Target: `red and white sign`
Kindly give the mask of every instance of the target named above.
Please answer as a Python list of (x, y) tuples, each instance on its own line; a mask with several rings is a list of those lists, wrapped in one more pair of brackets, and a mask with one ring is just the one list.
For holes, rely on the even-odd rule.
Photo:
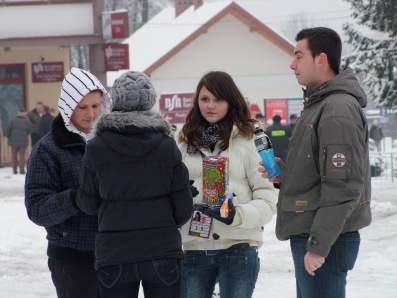
[(299, 117), (302, 111), (304, 106), (304, 102), (303, 98), (288, 98), (288, 118), (293, 114), (294, 114), (298, 117)]
[(128, 11), (117, 11), (113, 12), (103, 12), (102, 16), (102, 20), (103, 38), (106, 40), (119, 39), (123, 39), (129, 37)]
[(281, 118), (284, 125), (287, 121), (288, 113), (288, 106), (287, 99), (265, 99), (264, 103), (265, 107), (265, 115), (267, 120), (271, 120), (274, 116), (278, 114)]
[(261, 113), (261, 111), (258, 105), (256, 104), (249, 104), (249, 109), (251, 118), (255, 119), (255, 116), (260, 113)]
[(167, 121), (174, 124), (181, 123), (185, 123), (186, 117), (189, 112), (193, 106), (194, 97), (194, 93), (173, 93), (171, 94), (162, 94), (160, 97), (160, 110), (162, 114), (163, 114)]
[(42, 83), (55, 82), (62, 81), (64, 77), (64, 63), (62, 62), (39, 62), (35, 63), (32, 63), (32, 81), (35, 83)]
[(108, 71), (115, 71), (123, 69), (129, 69), (129, 45), (127, 44), (107, 44), (104, 46), (105, 64), (105, 70)]

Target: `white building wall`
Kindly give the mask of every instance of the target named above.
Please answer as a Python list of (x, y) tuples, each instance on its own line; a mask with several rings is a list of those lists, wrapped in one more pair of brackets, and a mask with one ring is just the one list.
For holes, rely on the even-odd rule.
[(201, 76), (211, 70), (222, 70), (231, 74), (244, 95), (252, 103), (258, 103), (263, 110), (263, 98), (272, 98), (301, 97), (302, 92), (289, 66), (293, 56), (285, 52), (256, 32), (251, 32), (249, 27), (229, 14), (209, 29), (207, 33), (201, 35), (181, 51), (171, 58), (152, 73), (151, 78), (159, 94), (180, 91), (194, 91)]
[(94, 33), (93, 10), (93, 3), (77, 3), (75, 4), (32, 5), (20, 6), (0, 6), (0, 39), (11, 38), (23, 38), (30, 37), (85, 35)]

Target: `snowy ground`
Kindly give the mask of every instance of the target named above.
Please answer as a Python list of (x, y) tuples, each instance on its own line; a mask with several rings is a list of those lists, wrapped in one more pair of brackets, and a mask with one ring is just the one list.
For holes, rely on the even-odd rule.
[[(56, 296), (51, 281), (47, 266), (45, 233), (43, 228), (36, 226), (28, 220), (23, 201), (23, 189), (24, 175), (11, 175), (11, 168), (0, 169), (0, 224), (1, 228), (0, 239), (0, 296), (4, 298), (43, 298)], [(397, 298), (397, 182), (393, 183), (383, 180), (373, 180), (373, 225), (361, 231), (362, 243), (359, 258), (354, 271), (349, 274), (348, 280), (347, 296), (351, 298)], [(295, 297), (295, 287), (293, 267), (288, 242), (281, 242), (276, 240), (273, 232), (274, 226), (274, 221), (265, 228), (264, 234), (265, 244), (260, 250), (261, 262), (261, 270), (254, 297), (259, 298), (269, 297), (276, 298), (282, 298)]]

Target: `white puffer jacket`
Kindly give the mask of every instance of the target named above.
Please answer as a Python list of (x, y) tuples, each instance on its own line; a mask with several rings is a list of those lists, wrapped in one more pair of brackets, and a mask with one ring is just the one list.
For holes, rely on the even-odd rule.
[[(236, 193), (236, 215), (231, 225), (227, 225), (214, 219), (209, 239), (190, 236), (188, 233), (190, 221), (182, 227), (181, 231), (184, 250), (205, 250), (224, 249), (238, 243), (248, 243), (253, 246), (262, 246), (262, 227), (271, 220), (275, 211), (276, 193), (273, 186), (268, 180), (263, 178), (258, 171), (258, 164), (260, 159), (255, 147), (253, 139), (248, 139), (240, 134), (238, 128), (234, 127), (232, 132), (228, 150), (222, 152), (221, 155), (228, 157), (229, 165), (229, 183), (227, 191)], [(200, 153), (190, 154), (187, 153), (187, 145), (183, 142), (180, 146), (183, 160), (189, 171), (190, 180), (194, 180), (194, 186), (198, 189), (199, 193), (194, 199), (194, 203), (202, 203), (202, 157)], [(212, 154), (209, 150), (201, 149), (200, 151), (207, 156), (217, 154), (220, 150), (218, 142)]]

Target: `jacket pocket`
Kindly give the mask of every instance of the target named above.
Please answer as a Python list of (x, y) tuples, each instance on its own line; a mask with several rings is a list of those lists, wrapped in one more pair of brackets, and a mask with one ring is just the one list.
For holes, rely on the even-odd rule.
[(281, 206), (282, 210), (291, 212), (302, 213), (306, 211), (313, 211), (319, 208), (320, 204), (321, 188), (321, 183), (319, 182), (305, 192), (301, 194), (294, 195), (282, 194)]
[(159, 280), (166, 286), (170, 286), (176, 283), (180, 278), (180, 261), (176, 259), (160, 259), (162, 260), (158, 260), (152, 261), (153, 267)]
[(347, 179), (351, 177), (352, 165), (352, 149), (351, 145), (343, 144), (330, 144), (325, 147), (325, 158), (323, 170), (323, 176), (327, 179)]
[(105, 266), (98, 269), (98, 278), (100, 283), (105, 287), (110, 289), (111, 288), (118, 282), (121, 276), (122, 272), (122, 265), (108, 265), (110, 266)]

